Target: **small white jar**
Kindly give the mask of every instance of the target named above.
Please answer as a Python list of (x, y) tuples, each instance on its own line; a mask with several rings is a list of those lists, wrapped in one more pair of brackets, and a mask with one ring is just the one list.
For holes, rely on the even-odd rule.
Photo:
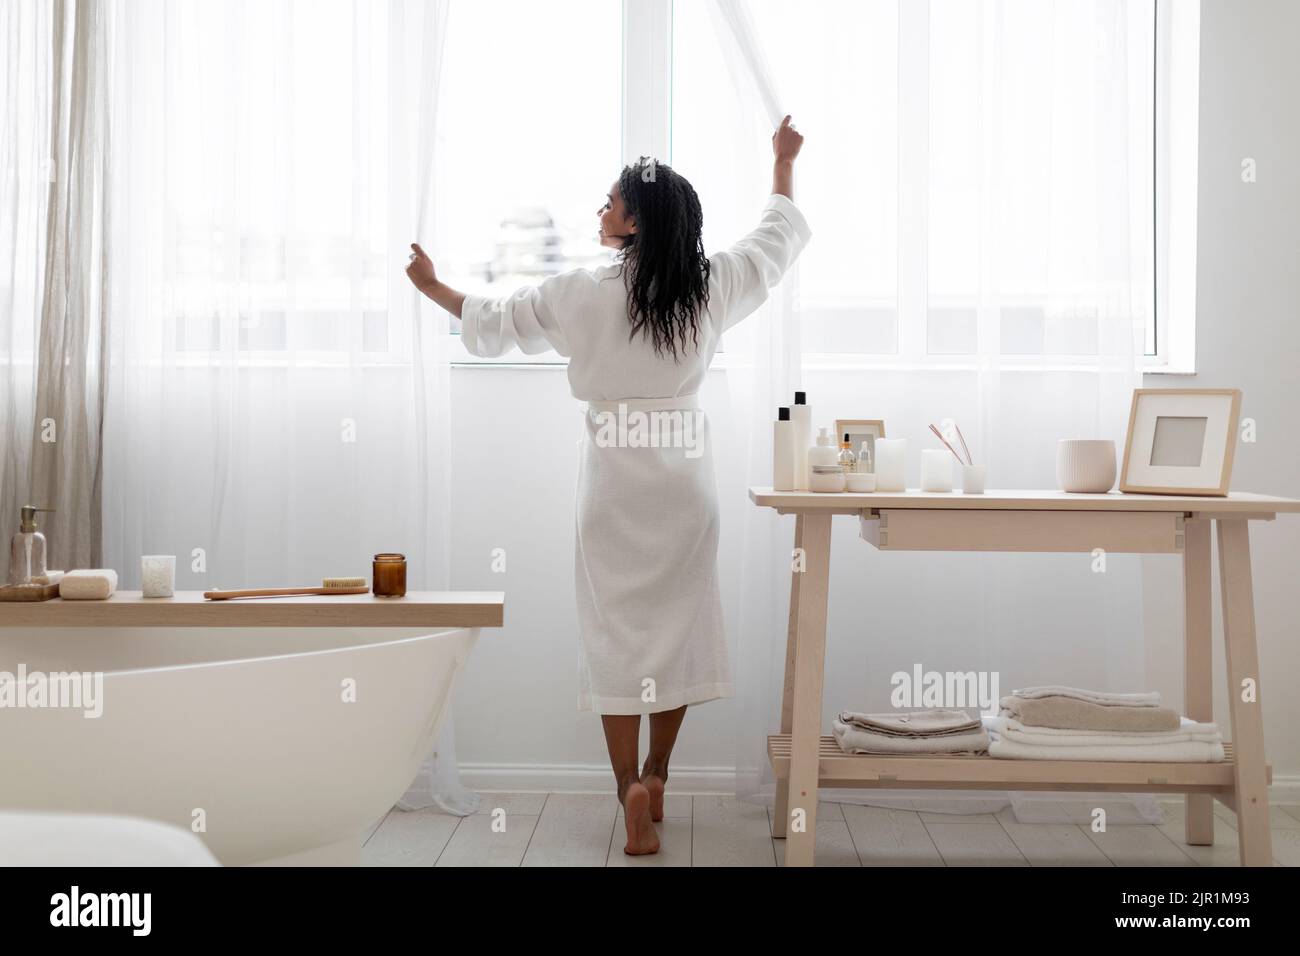
[(876, 489), (876, 475), (872, 472), (853, 472), (846, 475), (847, 491), (855, 493), (873, 493)]

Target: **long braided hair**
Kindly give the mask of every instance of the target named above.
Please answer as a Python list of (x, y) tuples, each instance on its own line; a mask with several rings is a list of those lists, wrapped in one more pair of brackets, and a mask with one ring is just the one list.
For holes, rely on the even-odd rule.
[(702, 238), (702, 209), (696, 192), (688, 181), (666, 165), (644, 155), (634, 164), (625, 166), (619, 178), (619, 190), (629, 216), (635, 219), (638, 231), (626, 238), (621, 251), (631, 324), (630, 341), (638, 334), (651, 337), (657, 356), (669, 351), (678, 362), (678, 343), (684, 352), (688, 333), (697, 349), (700, 319), (707, 305), (710, 264), (704, 253)]

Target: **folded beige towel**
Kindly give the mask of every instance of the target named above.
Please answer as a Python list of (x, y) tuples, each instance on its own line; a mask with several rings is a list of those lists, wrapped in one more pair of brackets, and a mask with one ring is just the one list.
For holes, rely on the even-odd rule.
[(1180, 715), (1174, 710), (1160, 707), (1140, 706), (1103, 705), (1068, 696), (1049, 696), (1034, 698), (1011, 696), (1001, 699), (1001, 713), (1026, 725), (1064, 729), (1098, 731), (1139, 732), (1154, 732), (1176, 730), (1180, 723)]
[(1013, 689), (1012, 695), (1026, 699), (1053, 696), (1067, 696), (1106, 706), (1160, 706), (1159, 692), (1130, 693), (1116, 693), (1076, 688), (1062, 685), (1038, 685), (1019, 689)]
[(44, 575), (34, 575), (32, 581), (36, 584), (46, 585), (59, 584), (65, 572), (61, 570), (48, 570)]
[(80, 569), (67, 572), (59, 582), (59, 596), (64, 599), (106, 599), (113, 594), (117, 586), (117, 576), (115, 570), (111, 569)]
[(842, 752), (854, 754), (975, 754), (987, 752), (990, 737), (981, 725), (977, 730), (945, 734), (918, 736), (878, 733), (835, 719), (832, 723), (833, 735)]
[(964, 710), (938, 709), (928, 709), (870, 714), (853, 712), (841, 712), (838, 719), (844, 724), (876, 734), (901, 737), (924, 737), (973, 732), (982, 729), (979, 718), (969, 716)]

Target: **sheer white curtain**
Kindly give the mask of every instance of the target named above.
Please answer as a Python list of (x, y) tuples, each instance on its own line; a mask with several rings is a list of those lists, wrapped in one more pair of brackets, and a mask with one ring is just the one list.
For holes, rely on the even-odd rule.
[[(419, 309), (419, 297), (404, 275), (410, 241), (432, 238), (434, 141), (447, 3), (410, 0), (283, 0), (219, 3), (208, 0), (117, 0), (112, 4), (114, 197), (112, 241), (120, 256), (112, 284), (111, 385), (106, 418), (105, 563), (120, 570), (122, 587), (137, 588), (141, 553), (176, 553), (178, 589), (309, 584), (330, 576), (368, 576), (375, 552), (398, 551), (407, 556), (409, 590), (449, 587), (448, 328), (444, 311)], [(409, 806), (438, 802), (458, 812), (472, 810), (475, 798), (459, 786), (448, 714), (441, 741), (403, 802)]]
[[(742, 501), (746, 486), (771, 484), (771, 420), (797, 387), (807, 390), (817, 426), (842, 418), (884, 419), (888, 436), (908, 438), (908, 487), (919, 486), (919, 449), (938, 446), (925, 425), (956, 420), (994, 488), (1053, 488), (1055, 444), (1062, 437), (1123, 438), (1150, 295), (1150, 2), (830, 2), (789, 10), (761, 0), (711, 0), (709, 14), (676, 7), (674, 165), (695, 182), (704, 202), (710, 249), (745, 230), (767, 185), (766, 146), (773, 125), (788, 111), (808, 138), (796, 172), (795, 196), (815, 234), (798, 267), (761, 312), (729, 334), (724, 351), (743, 468), (719, 469), (723, 497)], [(880, 554), (856, 537), (857, 527), (845, 520), (834, 531), (824, 722), (841, 709), (889, 710), (892, 673), (913, 670), (996, 672), (1002, 694), (1030, 683), (1065, 683), (1122, 691), (1143, 688), (1140, 576), (1136, 557), (1111, 555), (1099, 574), (1089, 555)], [(742, 549), (742, 576), (729, 601), (738, 682), (738, 797), (770, 801), (773, 787), (763, 738), (778, 728), (794, 521), (747, 505), (735, 541)], [(1007, 804), (1007, 794), (837, 793), (835, 799), (978, 812)], [(1079, 808), (1107, 805), (1113, 822), (1150, 814), (1150, 801), (1084, 799)], [(1020, 815), (1032, 817), (1030, 795), (1012, 795)], [(707, 61), (708, 43), (721, 52), (721, 64)]]
[[(0, 73), (0, 224), (0, 376), (0, 514), (8, 527), (21, 505), (43, 503), (26, 499), (33, 495), (29, 476), (35, 420), (36, 362), (45, 275), (45, 258), (51, 173), (50, 136), (53, 105), (52, 62), (54, 19), (51, 4), (33, 2), (0, 4), (0, 58), (6, 66)], [(7, 584), (8, 546), (0, 554)]]

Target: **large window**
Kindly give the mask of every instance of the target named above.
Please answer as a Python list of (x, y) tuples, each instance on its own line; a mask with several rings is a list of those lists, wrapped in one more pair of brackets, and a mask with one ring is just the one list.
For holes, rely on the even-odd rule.
[[(800, 161), (796, 199), (815, 214), (815, 239), (800, 263), (801, 348), (812, 359), (838, 363), (952, 365), (980, 352), (1082, 364), (1098, 351), (1095, 309), (1125, 308), (1144, 325), (1146, 358), (1153, 368), (1186, 366), (1194, 306), (1196, 5), (1136, 0), (1124, 4), (1009, 2), (993, 6), (961, 0), (833, 0), (793, 6), (783, 0), (749, 0), (747, 7), (782, 103), (817, 140)], [(626, 113), (658, 106), (667, 135), (657, 151), (694, 183), (705, 206), (705, 248), (713, 251), (733, 241), (755, 219), (762, 196), (738, 187), (737, 171), (765, 163), (764, 145), (731, 110), (737, 75), (720, 51), (717, 25), (707, 3), (629, 0), (622, 5), (622, 41), (587, 40), (603, 71), (622, 71), (623, 161), (649, 149), (628, 146)], [(611, 155), (618, 133), (612, 82), (600, 107), (585, 101), (578, 124), (583, 139), (564, 170), (525, 177), (522, 203), (546, 205), (537, 219), (584, 223), (614, 164), (587, 160)], [(496, 170), (465, 192), (465, 229), (492, 230), (497, 258), (506, 257), (521, 228), (502, 208), (475, 220), (474, 197), (495, 189)], [(542, 273), (589, 264), (576, 241), (570, 253), (543, 260)], [(538, 274), (477, 269), (501, 291)], [(616, 17), (574, 17), (575, 30), (618, 30)], [(671, 44), (668, 58), (643, 50), (663, 34)], [(1129, 302), (1096, 304), (1120, 288)], [(559, 361), (558, 356), (518, 357), (496, 361)], [(501, 81), (523, 83), (523, 65)], [(615, 56), (640, 55), (634, 70)]]

